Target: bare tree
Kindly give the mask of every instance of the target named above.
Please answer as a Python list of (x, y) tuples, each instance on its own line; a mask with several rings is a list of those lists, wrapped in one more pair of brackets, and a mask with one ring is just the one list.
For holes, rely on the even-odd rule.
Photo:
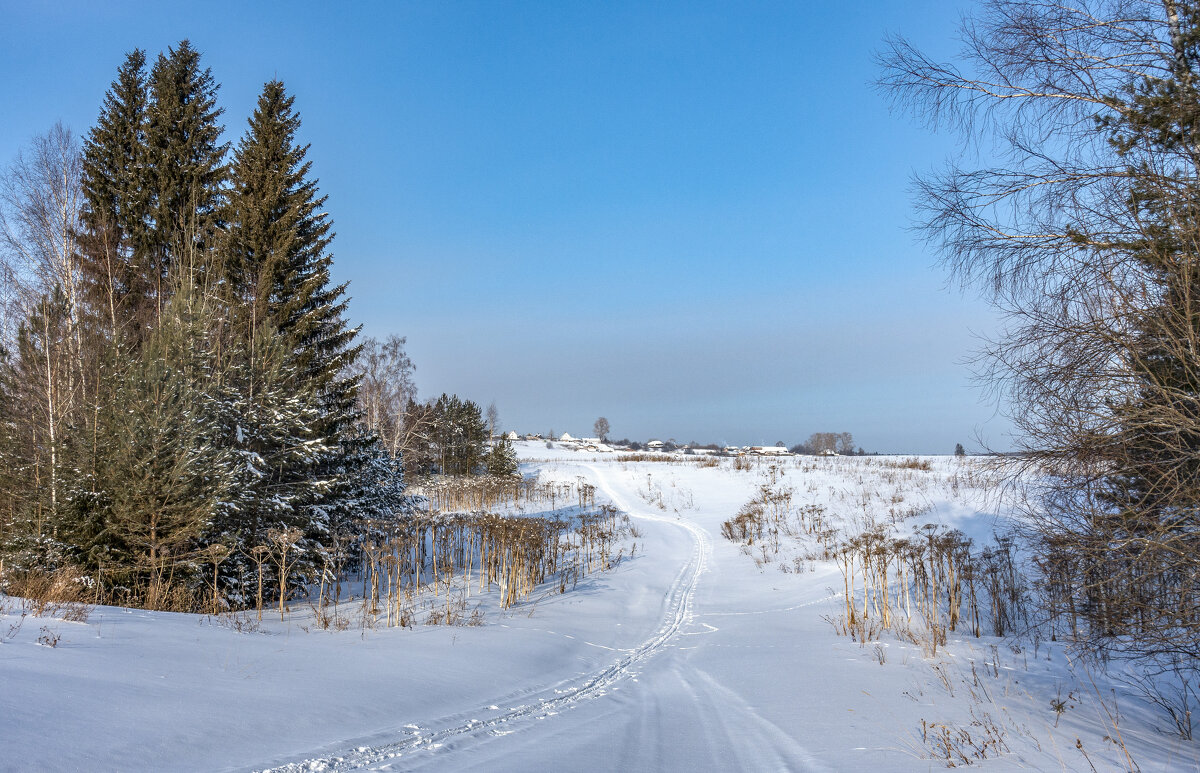
[(819, 432), (811, 434), (805, 445), (810, 453), (817, 454), (831, 453), (836, 451), (838, 446), (838, 434), (830, 432)]
[(1026, 473), (1022, 499), (1033, 524), (1050, 612), (1089, 650), (1116, 650), (1141, 658), (1177, 653), (1200, 657), (1200, 415), (1200, 13), (1195, 5), (1166, 0), (1100, 0), (1067, 5), (1035, 0), (991, 0), (962, 26), (963, 50), (959, 64), (935, 63), (902, 39), (891, 40), (883, 56), (884, 84), (898, 105), (934, 126), (956, 129), (971, 142), (999, 147), (996, 164), (978, 169), (951, 164), (943, 172), (918, 180), (920, 212), (926, 234), (958, 282), (979, 287), (1007, 318), (1001, 334), (980, 353), (979, 374), (1014, 420), (1020, 454), (1005, 459), (1014, 478)]
[(21, 152), (0, 180), (0, 344), (16, 355), (21, 404), (30, 410), (18, 418), (31, 459), (34, 484), (47, 491), (50, 515), (57, 513), (61, 496), (60, 473), (65, 426), (81, 401), (84, 376), (80, 314), (80, 279), (76, 235), (82, 197), (80, 148), (77, 140), (68, 128), (58, 123), (45, 134), (34, 138), (27, 150)]
[(486, 418), (488, 426), (489, 435), (489, 439), (495, 439), (499, 426), (499, 411), (494, 400), (489, 405), (486, 412)]
[(374, 338), (368, 338), (363, 341), (361, 352), (354, 367), (360, 378), (358, 396), (364, 424), (379, 435), (393, 459), (410, 449), (411, 434), (406, 429), (405, 412), (410, 404), (416, 404), (416, 388), (413, 378), (415, 367), (405, 350), (406, 338), (392, 335), (382, 342)]
[(608, 421), (605, 417), (601, 417), (596, 420), (593, 429), (595, 434), (602, 442), (605, 441), (610, 431), (610, 426)]
[(28, 316), (29, 308), (58, 286), (65, 295), (74, 330), (78, 330), (80, 276), (76, 238), (82, 201), (80, 145), (70, 130), (58, 122), (45, 134), (34, 138), (27, 150), (21, 151), (0, 180), (0, 243), (3, 247), (2, 288), (6, 295), (0, 299), (5, 333), (11, 336), (18, 322)]

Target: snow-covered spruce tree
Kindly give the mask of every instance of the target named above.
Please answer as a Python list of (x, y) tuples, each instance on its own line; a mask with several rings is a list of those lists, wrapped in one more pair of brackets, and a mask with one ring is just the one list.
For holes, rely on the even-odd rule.
[[(326, 452), (304, 469), (323, 483), (302, 506), (308, 514), (304, 528), (309, 546), (324, 545), (342, 562), (363, 518), (382, 517), (403, 490), (402, 480), (374, 433), (360, 431), (356, 390), (359, 377), (352, 366), (360, 348), (353, 342), (358, 331), (347, 324), (345, 285), (330, 285), (332, 227), (306, 157), (308, 148), (295, 142), (300, 119), (281, 81), (265, 84), (247, 131), (235, 150), (227, 232), (222, 251), (223, 274), (229, 292), (235, 333), (250, 340), (249, 352), (256, 351), (254, 342), (269, 328), (286, 349), (287, 377), (296, 391), (315, 395), (320, 412), (311, 426)], [(312, 562), (325, 561), (310, 550), (301, 560)]]
[[(321, 546), (328, 541), (329, 524), (314, 517), (314, 506), (325, 499), (331, 483), (320, 468), (333, 449), (318, 433), (320, 402), (313, 391), (297, 384), (287, 351), (265, 324), (247, 352), (245, 341), (235, 341), (220, 383), (215, 390), (214, 414), (209, 418), (215, 427), (215, 441), (230, 454), (231, 486), (227, 497), (218, 504), (211, 527), (202, 537), (206, 545), (222, 545), (230, 553), (215, 573), (222, 595), (232, 604), (249, 604), (259, 586), (254, 548), (272, 545), (271, 535), (294, 530), (301, 534), (290, 559), (296, 575), (311, 576), (320, 564)], [(274, 593), (280, 577), (268, 573), (261, 584)]]
[(342, 476), (336, 506), (329, 511), (330, 525), (324, 556), (328, 567), (338, 573), (360, 567), (363, 540), (373, 540), (379, 542), (395, 534), (395, 524), (415, 514), (414, 500), (405, 493), (404, 465), (402, 457), (393, 458), (377, 434), (360, 425), (349, 443), (343, 444), (342, 465), (337, 471)]
[[(109, 91), (96, 126), (88, 135), (83, 162), (84, 205), (78, 237), (81, 244), (86, 367), (80, 368), (85, 394), (77, 426), (68, 424), (71, 482), (48, 487), (51, 498), (69, 490), (69, 505), (56, 527), (72, 558), (97, 573), (129, 603), (176, 607), (209, 587), (205, 607), (223, 591), (236, 602), (246, 566), (239, 555), (269, 542), (272, 532), (302, 533), (287, 562), (300, 571), (314, 571), (361, 533), (361, 521), (393, 516), (405, 509), (399, 466), (371, 433), (359, 430), (353, 370), (356, 331), (347, 324), (345, 287), (330, 282), (332, 228), (305, 157), (307, 149), (294, 141), (299, 120), (281, 83), (267, 83), (231, 169), (226, 167), (216, 83), (186, 40), (157, 59), (148, 76), (143, 52), (129, 53)], [(5, 438), (30, 434), (23, 418), (34, 414), (25, 394), (37, 379), (17, 378), (23, 358), (15, 354), (5, 371), (12, 398), (3, 410)], [(8, 459), (21, 445), (44, 480), (44, 443), (7, 444)], [(18, 509), (37, 514), (34, 499), (10, 502), (4, 534), (13, 533)]]
[(515, 451), (510, 441), (505, 437), (495, 441), (485, 456), (484, 461), (486, 470), (488, 475), (504, 477), (514, 475), (518, 470), (518, 463)]

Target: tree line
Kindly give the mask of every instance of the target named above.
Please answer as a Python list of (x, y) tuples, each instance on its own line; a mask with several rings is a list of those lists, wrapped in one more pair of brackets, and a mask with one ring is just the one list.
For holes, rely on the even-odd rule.
[(152, 608), (190, 609), (217, 593), (234, 606), (297, 577), (352, 565), (369, 523), (403, 516), (411, 507), (404, 494), (405, 451), (412, 470), (469, 472), (512, 459), (480, 444), (479, 406), (454, 396), (418, 406), (403, 339), (362, 340), (347, 318), (347, 287), (331, 279), (333, 226), (303, 145), (296, 139), (301, 119), (282, 81), (267, 82), (236, 146), (225, 141), (216, 82), (195, 48), (185, 40), (150, 61), (141, 49), (128, 53), (109, 87), (94, 125), (81, 140), (59, 124), (20, 154), (0, 187), (4, 257), (0, 280), (0, 559), (7, 574), (75, 567), (94, 583), (97, 597)]

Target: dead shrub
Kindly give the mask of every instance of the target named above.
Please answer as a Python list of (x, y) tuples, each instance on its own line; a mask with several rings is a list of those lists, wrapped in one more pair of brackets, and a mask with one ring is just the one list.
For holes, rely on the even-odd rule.
[(37, 641), (38, 644), (52, 648), (56, 648), (61, 639), (62, 635), (46, 626), (42, 626)]

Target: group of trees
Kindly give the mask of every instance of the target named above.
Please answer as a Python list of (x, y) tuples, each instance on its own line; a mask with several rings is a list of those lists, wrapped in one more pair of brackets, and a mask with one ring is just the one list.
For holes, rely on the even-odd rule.
[[(186, 607), (203, 592), (242, 602), (264, 578), (263, 550), (282, 549), (298, 573), (346, 561), (364, 520), (392, 517), (406, 507), (395, 439), (363, 422), (358, 400), (363, 395), (367, 414), (394, 396), (359, 389), (357, 331), (347, 323), (345, 287), (330, 281), (332, 225), (297, 133), (301, 121), (281, 81), (266, 82), (243, 136), (233, 149), (222, 140), (218, 86), (187, 40), (148, 63), (142, 50), (128, 53), (82, 146), (67, 129), (56, 127), (19, 158), (4, 181), (0, 385), (0, 547), (9, 571), (75, 564), (114, 598), (134, 605)], [(266, 582), (287, 583), (278, 570)]]
[(903, 40), (893, 40), (884, 56), (885, 84), (899, 105), (936, 125), (995, 142), (995, 162), (980, 169), (954, 166), (918, 181), (924, 227), (958, 281), (980, 287), (1007, 318), (1002, 333), (983, 351), (981, 376), (996, 389), (1015, 424), (1020, 453), (1005, 458), (1024, 479), (1032, 542), (1048, 593), (1049, 613), (1069, 619), (1073, 636), (1090, 651), (1118, 654), (1194, 674), (1200, 650), (1200, 249), (1200, 4), (1178, 0), (1099, 0), (1065, 5), (1034, 0), (991, 0), (963, 26), (964, 52), (958, 64), (934, 62)]
[[(851, 455), (856, 453), (853, 437), (851, 433), (818, 432), (813, 434), (804, 442), (793, 446), (790, 450), (794, 453), (799, 454), (816, 455), (833, 452), (843, 455)], [(860, 448), (857, 453), (864, 453)]]
[(508, 439), (493, 437), (494, 429), (499, 423), (494, 404), (489, 408), (490, 420), (486, 421), (478, 404), (455, 395), (442, 394), (437, 400), (422, 404), (409, 401), (403, 420), (412, 439), (405, 465), (409, 472), (416, 475), (442, 474), (451, 475), (471, 475), (483, 473), (502, 476), (514, 474), (517, 469), (515, 453)]
[(424, 403), (418, 401), (414, 377), (415, 367), (406, 351), (404, 337), (393, 335), (382, 341), (366, 337), (352, 371), (359, 379), (358, 394), (365, 426), (377, 435), (392, 458), (403, 460), (405, 472), (410, 475), (448, 474), (459, 475), (487, 474), (512, 475), (517, 469), (515, 453), (509, 441), (498, 437), (499, 413), (495, 403), (490, 404), (485, 415), (476, 402), (442, 394), (438, 399)]

